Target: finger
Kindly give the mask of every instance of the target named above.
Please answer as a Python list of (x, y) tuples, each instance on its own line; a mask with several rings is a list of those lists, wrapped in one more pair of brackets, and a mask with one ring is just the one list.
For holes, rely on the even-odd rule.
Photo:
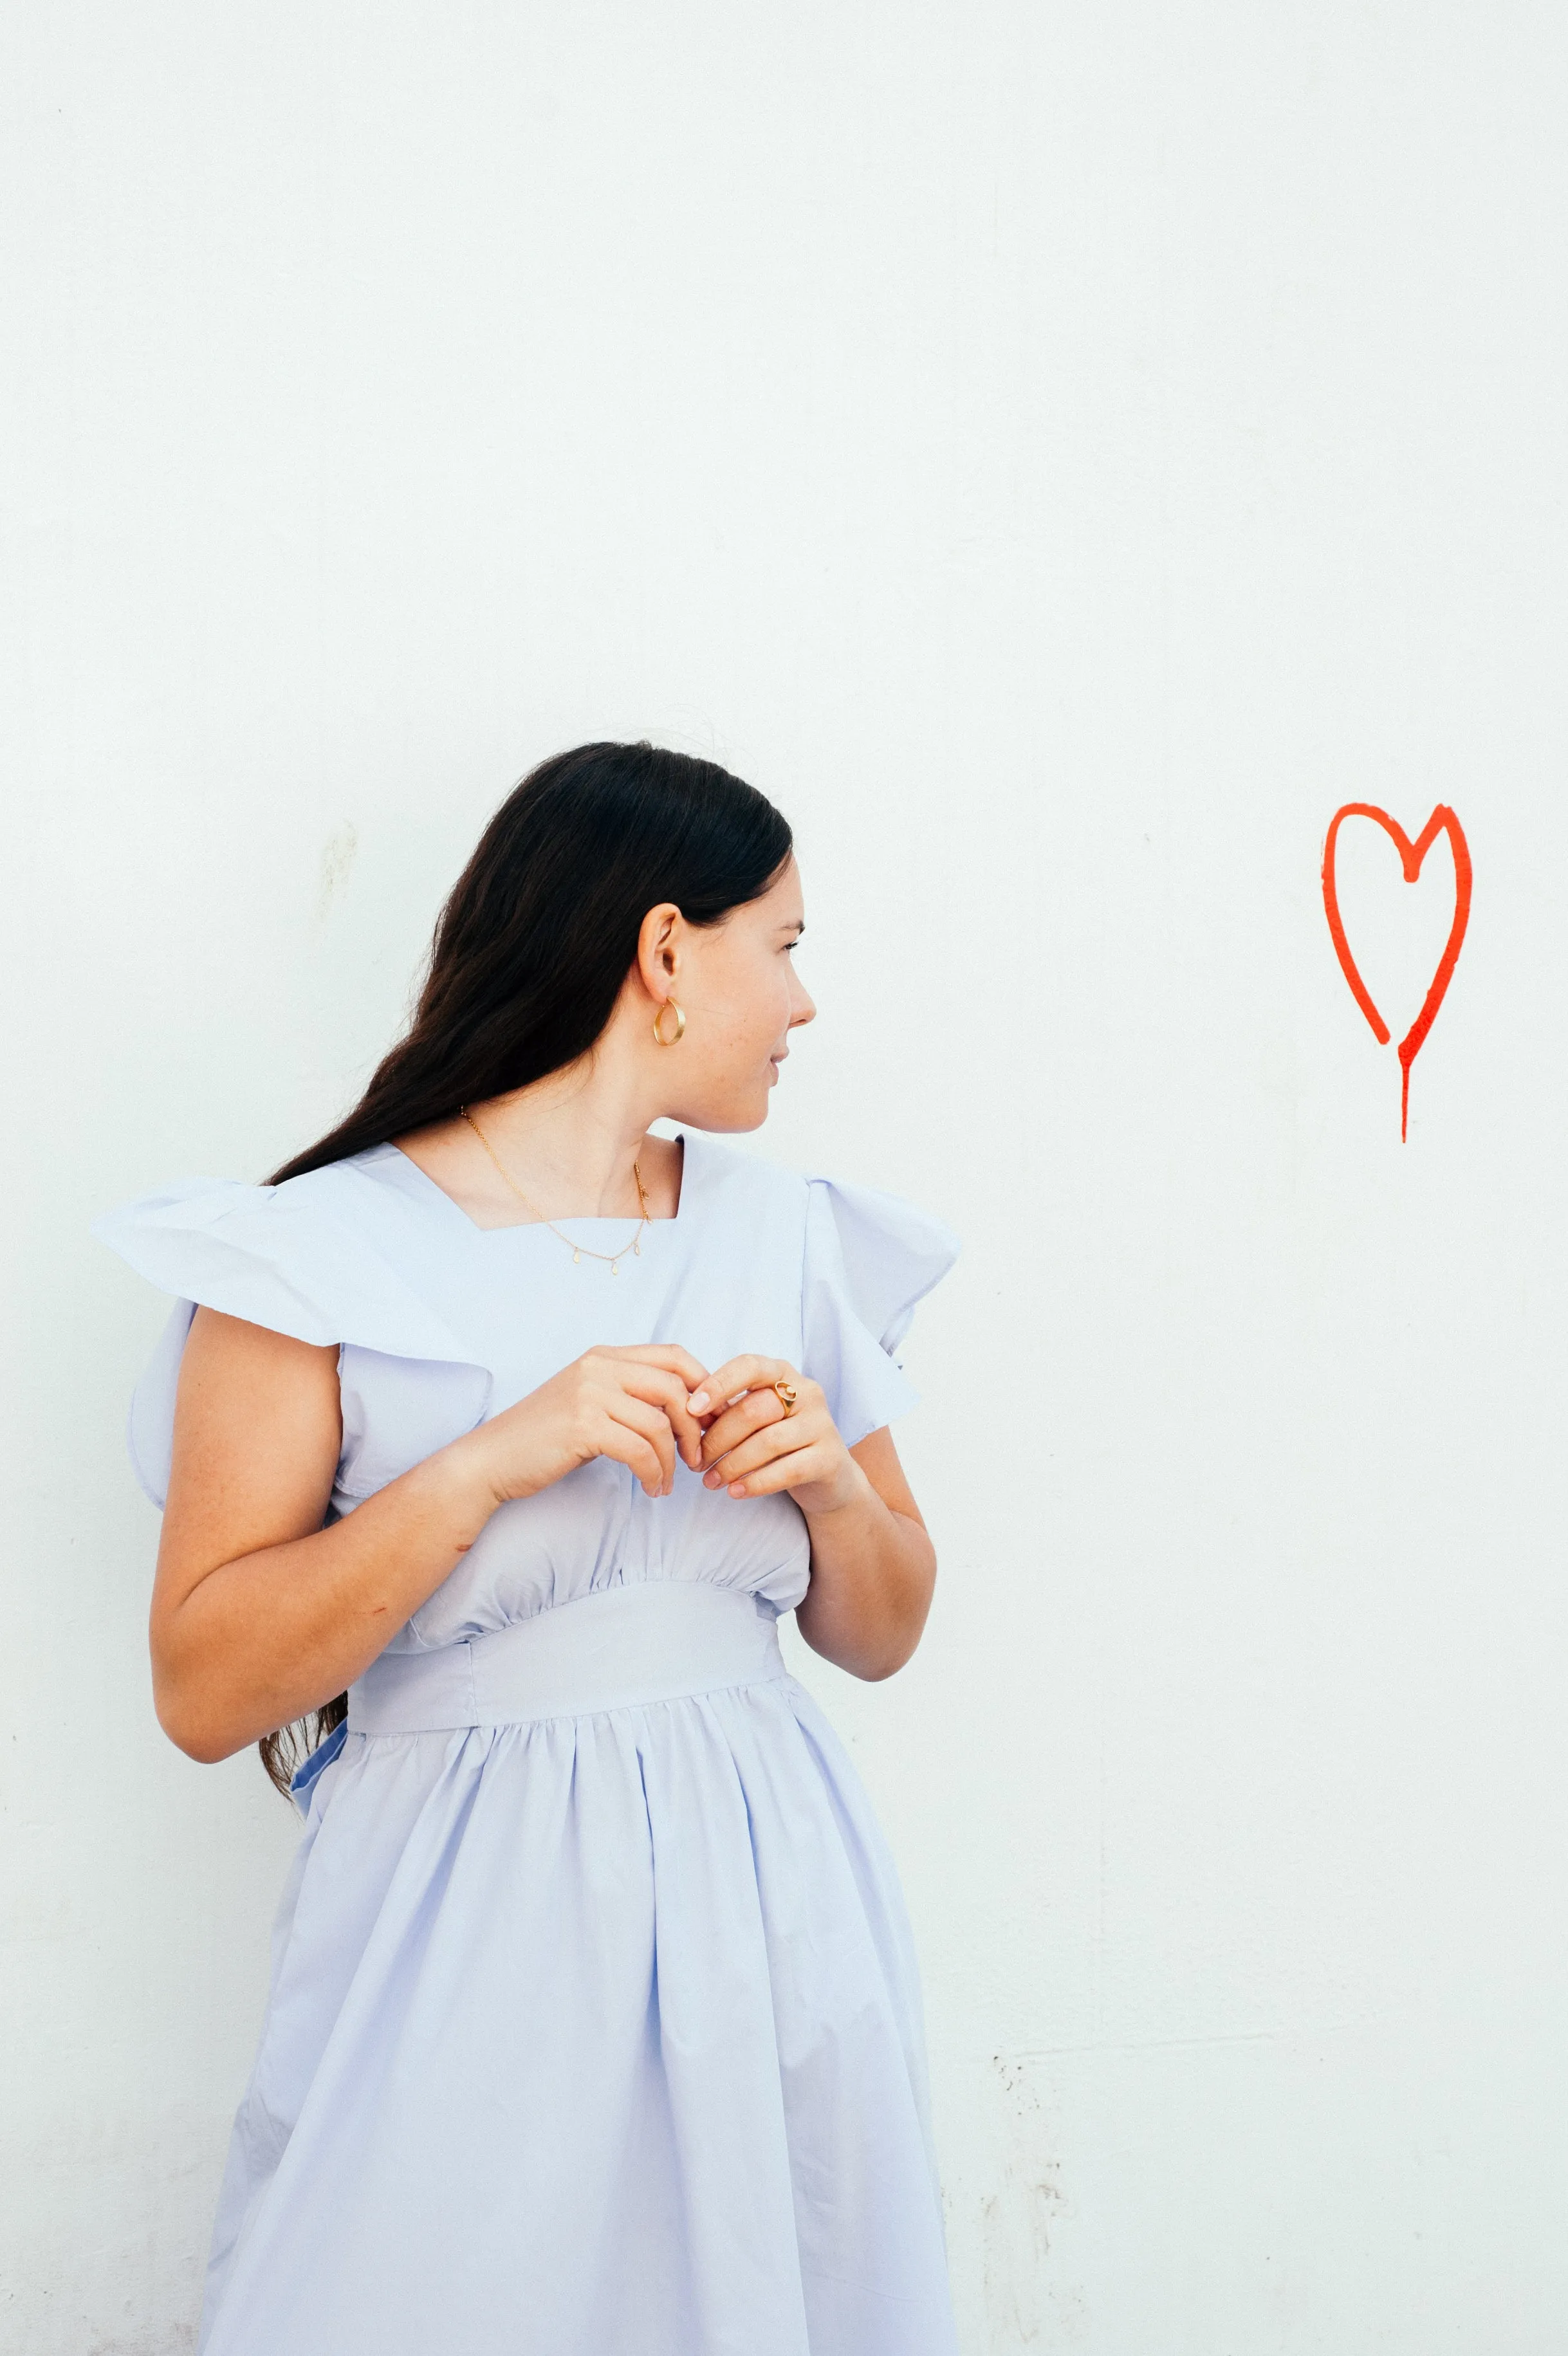
[(596, 1355), (660, 1367), (673, 1374), (685, 1383), (688, 1392), (706, 1381), (706, 1370), (693, 1355), (681, 1345), (661, 1344), (642, 1345), (607, 1345)]
[(742, 1436), (733, 1446), (703, 1466), (704, 1485), (711, 1488), (746, 1475), (749, 1471), (781, 1455), (818, 1445), (830, 1435), (828, 1427), (815, 1419), (807, 1421), (798, 1418), (774, 1419), (760, 1430)]
[(709, 1466), (749, 1437), (752, 1433), (786, 1419), (784, 1404), (770, 1386), (745, 1395), (737, 1404), (725, 1408), (708, 1423), (703, 1436), (703, 1460)]
[[(800, 1434), (809, 1423), (814, 1431), (828, 1414), (827, 1403), (819, 1385), (800, 1376), (791, 1387), (796, 1394), (794, 1406), (787, 1406), (773, 1383), (744, 1394), (739, 1401), (708, 1419), (704, 1440), (704, 1462), (713, 1464), (753, 1432), (788, 1419)], [(796, 1438), (795, 1445), (806, 1444), (803, 1439)]]
[(677, 1446), (684, 1462), (694, 1470), (701, 1463), (703, 1432), (703, 1423), (690, 1412), (687, 1403), (688, 1392), (684, 1377), (673, 1371), (622, 1361), (615, 1370), (616, 1386), (626, 1394), (655, 1406), (663, 1412), (673, 1430)]
[(607, 1421), (598, 1451), (602, 1458), (621, 1462), (627, 1465), (650, 1497), (660, 1496), (664, 1491), (664, 1468), (654, 1447), (628, 1426)]
[(787, 1361), (749, 1353), (726, 1362), (703, 1380), (699, 1390), (692, 1396), (690, 1402), (693, 1414), (711, 1413), (743, 1392), (781, 1380), (798, 1383), (801, 1377)]
[(673, 1486), (675, 1462), (674, 1436), (668, 1419), (659, 1408), (618, 1391), (606, 1402), (605, 1412), (609, 1430), (626, 1429), (640, 1437), (653, 1451), (658, 1465), (657, 1485), (650, 1494), (667, 1494)]
[(722, 1482), (726, 1494), (733, 1497), (752, 1497), (796, 1488), (831, 1477), (835, 1468), (831, 1451), (820, 1441), (805, 1447), (791, 1447), (743, 1474)]

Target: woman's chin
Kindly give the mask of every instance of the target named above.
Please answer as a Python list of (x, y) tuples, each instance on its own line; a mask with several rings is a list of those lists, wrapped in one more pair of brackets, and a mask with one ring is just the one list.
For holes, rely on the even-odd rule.
[(725, 1123), (725, 1128), (735, 1132), (756, 1130), (765, 1124), (771, 1108), (769, 1098), (765, 1093), (759, 1100), (754, 1102), (743, 1111), (738, 1108), (735, 1117)]
[(670, 1110), (666, 1117), (704, 1131), (719, 1134), (748, 1132), (764, 1126), (770, 1109), (770, 1080), (754, 1087), (716, 1095), (711, 1099), (688, 1098)]

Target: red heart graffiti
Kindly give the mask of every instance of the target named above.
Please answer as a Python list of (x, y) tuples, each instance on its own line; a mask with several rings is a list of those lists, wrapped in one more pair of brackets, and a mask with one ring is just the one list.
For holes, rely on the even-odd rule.
[(1335, 865), (1337, 835), (1343, 819), (1352, 815), (1365, 816), (1380, 823), (1398, 848), (1406, 882), (1417, 880), (1425, 853), (1440, 831), (1447, 830), (1451, 842), (1455, 872), (1455, 910), (1448, 938), (1418, 1016), (1396, 1050), (1402, 1068), (1402, 1142), (1407, 1132), (1410, 1068), (1430, 1029), (1451, 980), (1468, 921), (1473, 872), (1466, 838), (1455, 813), (1448, 806), (1436, 806), (1420, 837), (1413, 842), (1384, 810), (1369, 804), (1352, 803), (1341, 807), (1331, 819), (1325, 845), (1322, 868), (1325, 905), (1331, 935), (1344, 974), (1380, 1044), (1388, 1043), (1391, 1034), (1365, 986), (1348, 943), (1338, 906)]

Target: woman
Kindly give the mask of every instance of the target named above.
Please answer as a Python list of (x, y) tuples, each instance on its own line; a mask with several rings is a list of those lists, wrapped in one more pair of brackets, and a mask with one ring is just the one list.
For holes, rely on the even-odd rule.
[(955, 1249), (944, 1229), (888, 1196), (789, 1175), (709, 1139), (760, 1126), (792, 1033), (816, 1012), (790, 962), (803, 913), (789, 826), (763, 797), (717, 766), (650, 747), (595, 744), (543, 764), (502, 805), (446, 906), (415, 1020), (344, 1123), (262, 1187), (187, 1181), (101, 1222), (100, 1234), (179, 1303), (133, 1409), (132, 1454), (166, 1515), (150, 1623), (156, 1704), (164, 1728), (195, 1759), (216, 1762), (255, 1740), (278, 1781), (298, 1751), (285, 1729), (314, 1718), (317, 1742), (291, 1779), (306, 1827), (276, 1929), (271, 1999), (220, 2200), (200, 2344), (204, 2356), (267, 2356), (315, 2345), (367, 2356), (946, 2356), (954, 2346), (927, 2116), (917, 1976), (894, 1870), (845, 1752), (779, 1658), (775, 1622), (790, 1609), (812, 1647), (863, 1677), (889, 1676), (915, 1649), (930, 1601), (935, 1558), (886, 1426), (913, 1398), (890, 1353)]

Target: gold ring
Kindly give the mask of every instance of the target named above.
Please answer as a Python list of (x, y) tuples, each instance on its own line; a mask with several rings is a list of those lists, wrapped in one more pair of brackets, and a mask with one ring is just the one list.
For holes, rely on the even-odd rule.
[(771, 1386), (781, 1402), (785, 1419), (795, 1411), (798, 1401), (798, 1391), (795, 1386), (783, 1380), (777, 1380)]

